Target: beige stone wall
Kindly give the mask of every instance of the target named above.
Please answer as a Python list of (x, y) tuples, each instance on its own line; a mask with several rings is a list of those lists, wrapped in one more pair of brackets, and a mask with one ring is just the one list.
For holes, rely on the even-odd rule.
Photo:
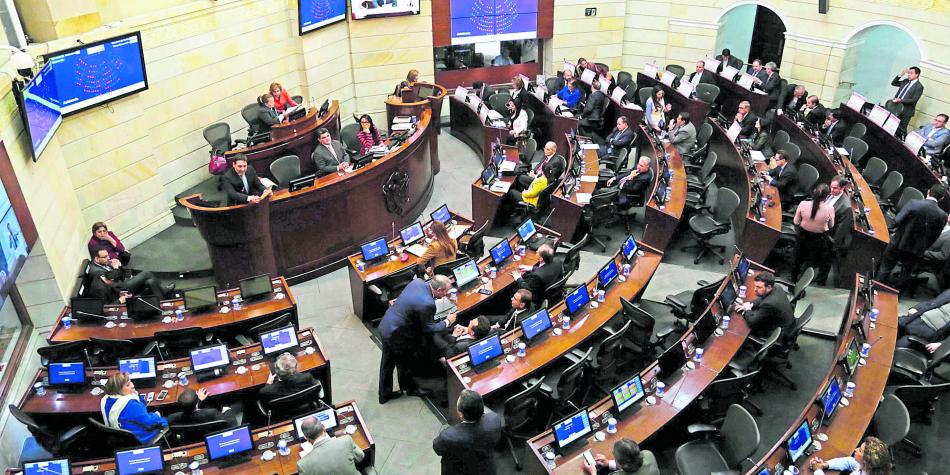
[[(613, 70), (621, 67), (624, 45), (618, 40), (623, 36), (628, 2), (621, 0), (600, 0), (596, 1), (576, 0), (556, 0), (554, 8), (554, 37), (551, 41), (552, 45), (552, 54), (548, 61), (549, 69), (546, 73), (551, 74), (562, 67), (564, 58), (574, 62), (580, 57), (606, 64)], [(597, 16), (585, 17), (585, 8), (597, 8)]]

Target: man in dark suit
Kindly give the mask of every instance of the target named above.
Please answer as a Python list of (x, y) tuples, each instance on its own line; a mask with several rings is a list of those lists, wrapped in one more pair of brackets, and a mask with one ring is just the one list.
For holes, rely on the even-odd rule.
[(897, 131), (898, 136), (903, 136), (906, 134), (907, 126), (910, 120), (915, 114), (917, 103), (922, 96), (924, 88), (919, 81), (919, 76), (921, 71), (919, 67), (914, 66), (904, 70), (892, 80), (891, 85), (898, 88), (896, 95), (892, 100), (893, 102), (903, 104), (903, 110), (899, 116), (900, 122)]
[[(877, 275), (878, 280), (898, 288), (903, 287), (918, 264), (925, 251), (935, 242), (948, 222), (948, 215), (940, 208), (938, 201), (946, 195), (946, 188), (941, 184), (936, 184), (929, 188), (926, 199), (909, 201), (895, 217), (896, 232), (894, 232), (882, 258)], [(901, 273), (893, 278), (891, 274), (897, 262), (901, 262)]]
[(600, 90), (601, 86), (599, 79), (594, 79), (592, 83), (592, 91), (579, 117), (578, 132), (582, 135), (590, 137), (598, 137), (603, 124), (603, 115), (607, 98), (605, 94)]
[[(397, 299), (386, 311), (378, 327), (382, 343), (382, 352), (379, 379), (379, 401), (382, 405), (388, 400), (398, 398), (405, 392), (413, 396), (424, 396), (428, 394), (417, 386), (412, 377), (414, 367), (424, 345), (424, 334), (432, 334), (443, 331), (453, 325), (457, 316), (453, 313), (443, 320), (433, 321), (436, 310), (435, 300), (446, 296), (453, 285), (447, 276), (436, 275), (429, 281), (415, 279), (407, 285)], [(401, 391), (393, 391), (393, 369), (397, 370)]]
[(85, 296), (101, 300), (106, 304), (125, 303), (126, 299), (133, 294), (158, 296), (163, 298), (166, 293), (158, 279), (150, 271), (142, 271), (133, 276), (127, 270), (122, 268), (121, 263), (118, 259), (110, 259), (107, 248), (98, 248), (89, 269), (89, 286)]
[(755, 83), (761, 90), (767, 78), (767, 73), (762, 66), (761, 60), (755, 59), (752, 63), (749, 72), (750, 76), (751, 74), (755, 80)]
[(843, 141), (847, 135), (847, 124), (842, 119), (842, 114), (838, 109), (834, 109), (828, 112), (823, 127), (823, 132), (830, 137), (835, 147), (840, 147), (843, 145)]
[(433, 441), (433, 449), (441, 458), (441, 474), (464, 475), (492, 475), (496, 473), (493, 460), (494, 448), (500, 441), (504, 422), (500, 416), (485, 408), (482, 398), (476, 391), (465, 389), (461, 393), (457, 402), (458, 415), (462, 422), (443, 430)]
[(489, 318), (485, 316), (480, 316), (472, 318), (467, 326), (456, 325), (451, 335), (446, 336), (447, 346), (444, 352), (445, 358), (450, 358), (456, 355), (467, 351), (470, 344), (491, 334), (493, 330)]
[(259, 104), (256, 120), (254, 125), (256, 133), (269, 133), (272, 126), (282, 123), (282, 118), (275, 108), (275, 98), (270, 94), (266, 94), (259, 97)]
[(615, 129), (606, 137), (606, 143), (600, 146), (598, 153), (600, 158), (607, 156), (615, 156), (619, 153), (620, 149), (627, 148), (633, 140), (634, 136), (633, 130), (630, 130), (627, 118), (623, 116), (618, 116)]
[(763, 271), (756, 275), (754, 279), (754, 292), (757, 298), (745, 302), (738, 308), (743, 313), (753, 335), (760, 337), (768, 337), (777, 328), (782, 328), (785, 332), (794, 325), (795, 321), (794, 313), (787, 294), (782, 288), (774, 286), (775, 278), (771, 272)]
[(816, 127), (820, 127), (824, 123), (827, 118), (827, 109), (821, 104), (817, 95), (810, 95), (807, 99), (805, 105), (799, 110), (804, 117), (804, 121)]
[(798, 179), (797, 170), (795, 166), (789, 163), (788, 155), (784, 151), (780, 150), (774, 153), (773, 158), (776, 166), (768, 172), (771, 184), (778, 189), (780, 199), (783, 209), (791, 209), (791, 204), (793, 203), (794, 195), (797, 190), (797, 183)]
[(819, 285), (825, 285), (832, 266), (835, 268), (836, 278), (842, 277), (839, 274), (840, 264), (846, 257), (851, 241), (851, 231), (853, 227), (853, 215), (850, 198), (846, 192), (850, 184), (846, 177), (838, 175), (831, 179), (830, 186), (830, 193), (826, 201), (833, 206), (835, 213), (834, 226), (831, 231), (833, 243), (832, 252), (833, 258), (824, 260), (818, 270), (815, 283)]
[(533, 295), (531, 291), (525, 288), (521, 288), (513, 294), (510, 302), (512, 306), (506, 314), (493, 316), (489, 318), (494, 326), (505, 332), (516, 327), (521, 320), (531, 314), (535, 308), (533, 304)]
[(197, 407), (206, 400), (208, 394), (207, 389), (201, 388), (196, 391), (189, 388), (180, 393), (177, 400), (180, 411), (175, 413), (170, 414), (167, 418), (169, 425), (184, 425), (204, 423), (223, 420), (227, 422), (229, 427), (235, 427), (240, 423), (239, 412), (235, 407), (225, 407), (223, 411), (213, 407)]
[(695, 64), (695, 72), (689, 75), (689, 82), (695, 86), (701, 83), (716, 85), (715, 77), (713, 73), (705, 69), (705, 62), (701, 60)]
[(617, 199), (617, 203), (622, 209), (626, 209), (630, 203), (632, 198), (639, 197), (643, 197), (653, 184), (654, 176), (650, 158), (642, 155), (638, 160), (636, 168), (626, 175), (619, 177), (610, 178), (607, 182), (607, 187), (612, 187), (616, 182), (620, 192)]
[(777, 107), (780, 91), (781, 93), (781, 78), (777, 70), (777, 65), (773, 62), (768, 62), (765, 66), (765, 77), (761, 85), (763, 92), (769, 95), (769, 109)]
[(516, 287), (520, 289), (528, 289), (531, 293), (535, 305), (539, 305), (543, 302), (545, 295), (545, 290), (551, 285), (558, 281), (563, 275), (562, 263), (556, 261), (554, 257), (554, 248), (549, 244), (545, 244), (540, 246), (537, 252), (540, 259), (540, 262), (527, 272), (517, 271), (512, 271), (511, 274), (515, 281)]
[(927, 341), (926, 350), (932, 354), (940, 345), (940, 341), (950, 335), (950, 289), (944, 291), (933, 299), (921, 302), (910, 309), (907, 314), (900, 316), (898, 320), (899, 337), (896, 347), (914, 348), (914, 344), (908, 336), (914, 336)]
[(550, 141), (545, 144), (543, 151), (543, 156), (539, 162), (527, 169), (517, 177), (516, 184), (516, 189), (527, 189), (534, 180), (541, 175), (544, 167), (550, 163), (552, 175), (559, 179), (563, 174), (566, 168), (567, 163), (564, 157), (557, 153), (557, 146), (555, 142)]
[(236, 154), (232, 160), (232, 168), (227, 171), (220, 179), (221, 188), (224, 190), (228, 198), (228, 206), (250, 203), (257, 203), (270, 193), (270, 188), (266, 188), (256, 174), (253, 168), (248, 166), (248, 162), (246, 156), (242, 154)]
[(741, 130), (739, 136), (743, 138), (748, 138), (756, 133), (755, 125), (758, 118), (750, 109), (752, 107), (748, 101), (741, 101), (738, 107), (737, 113), (734, 120), (741, 125)]
[(737, 69), (740, 67), (740, 60), (731, 55), (731, 51), (727, 48), (722, 50), (722, 54), (716, 56), (715, 58), (721, 62), (716, 72), (718, 74), (723, 70), (726, 65), (731, 66)]
[(259, 397), (262, 401), (267, 402), (285, 396), (291, 395), (318, 384), (320, 384), (310, 373), (304, 372), (298, 372), (298, 361), (292, 354), (286, 352), (277, 357), (275, 364), (276, 373), (270, 373), (266, 385), (259, 390)]
[(312, 158), (318, 176), (323, 176), (339, 172), (346, 172), (352, 169), (348, 156), (344, 151), (342, 144), (338, 140), (333, 140), (328, 129), (321, 127), (318, 131), (319, 143), (315, 146)]
[(783, 100), (783, 108), (786, 113), (798, 113), (806, 103), (808, 98), (808, 93), (804, 86), (792, 84), (787, 85), (787, 91), (790, 91)]

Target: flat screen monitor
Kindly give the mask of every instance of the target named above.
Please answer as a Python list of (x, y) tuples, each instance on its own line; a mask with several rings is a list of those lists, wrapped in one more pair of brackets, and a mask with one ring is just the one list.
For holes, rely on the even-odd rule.
[(206, 436), (205, 440), (210, 460), (216, 460), (241, 454), (252, 450), (253, 446), (249, 426), (246, 425), (211, 434)]
[(659, 378), (664, 378), (672, 374), (682, 367), (686, 362), (685, 352), (682, 343), (676, 342), (662, 354), (658, 359), (659, 373)]
[(744, 283), (750, 269), (750, 262), (745, 256), (741, 256), (738, 262), (736, 269), (737, 273)]
[(555, 437), (555, 449), (559, 452), (563, 453), (565, 448), (587, 436), (592, 431), (589, 413), (586, 407), (573, 414), (557, 422), (552, 425), (552, 431)]
[(134, 320), (146, 320), (156, 318), (162, 315), (162, 311), (160, 304), (160, 298), (157, 296), (135, 296), (126, 300), (126, 306), (129, 317)]
[(70, 299), (72, 317), (81, 320), (99, 320), (105, 318), (104, 311), (104, 305), (102, 300), (95, 298), (85, 298), (78, 297)]
[(521, 321), (521, 326), (525, 340), (531, 341), (552, 327), (553, 325), (548, 312), (545, 308)]
[(697, 320), (694, 326), (694, 333), (696, 336), (696, 343), (699, 345), (703, 344), (715, 331), (718, 325), (715, 313), (707, 312)]
[(84, 44), (73, 48), (45, 55), (46, 61), (54, 71), (56, 94), (64, 117), (104, 103), (148, 89), (148, 84), (140, 33), (134, 32), (124, 35)]
[(331, 434), (331, 432), (338, 424), (336, 416), (336, 410), (333, 408), (328, 408), (303, 415), (294, 419), (294, 424), (296, 431), (296, 433), (301, 440), (306, 440), (302, 428), (303, 422), (310, 417), (314, 417), (321, 422), (328, 434)]
[(192, 369), (197, 372), (202, 371), (212, 370), (216, 368), (227, 366), (230, 362), (230, 357), (226, 344), (218, 345), (194, 349), (190, 351), (190, 356), (192, 364)]
[(566, 196), (570, 195), (571, 191), (573, 191), (576, 183), (576, 180), (572, 172), (568, 171), (561, 186), (562, 188), (562, 194)]
[(731, 282), (726, 282), (726, 283), (721, 294), (720, 293), (719, 301), (723, 311), (727, 311), (736, 299), (737, 297), (737, 293), (734, 284)]
[(362, 244), (360, 247), (363, 260), (369, 262), (389, 254), (390, 250), (386, 240), (384, 237)]
[(160, 446), (149, 446), (129, 450), (117, 451), (115, 455), (116, 473), (120, 475), (145, 474), (159, 473), (163, 471), (164, 467), (162, 450)]
[(48, 370), (49, 384), (52, 386), (79, 386), (85, 384), (85, 367), (83, 362), (59, 362), (57, 363), (49, 363)]
[(618, 413), (622, 413), (645, 397), (645, 393), (642, 382), (641, 376), (638, 374), (632, 378), (620, 384), (611, 391), (612, 398)]
[(849, 376), (853, 375), (858, 365), (860, 358), (860, 349), (857, 338), (853, 337), (849, 343), (845, 357), (845, 368)]
[(493, 247), (490, 252), (493, 262), (495, 266), (500, 266), (509, 258), (513, 255), (513, 251), (509, 241), (504, 239)]
[(629, 235), (622, 246), (622, 252), (624, 257), (627, 262), (632, 262), (634, 259), (638, 250), (638, 244), (632, 235)]
[(24, 125), (32, 146), (32, 159), (36, 162), (62, 123), (61, 105), (56, 92), (55, 78), (51, 64), (47, 63), (21, 90), (15, 85), (13, 89)]
[(420, 101), (426, 99), (431, 96), (435, 95), (435, 87), (430, 85), (420, 85), (418, 94), (418, 98)]
[(217, 291), (215, 286), (205, 286), (192, 289), (184, 290), (183, 294), (185, 306), (187, 310), (194, 313), (217, 305)]
[(242, 299), (248, 300), (265, 297), (273, 292), (273, 285), (269, 274), (263, 274), (239, 280), (239, 286)]
[(423, 238), (424, 234), (423, 229), (421, 223), (416, 222), (400, 231), (400, 235), (404, 246), (408, 246)]
[(534, 0), (451, 0), (450, 5), (451, 27), (451, 44), (465, 44), (526, 39), (532, 39), (537, 37), (538, 2)]
[(828, 386), (822, 394), (820, 399), (823, 423), (827, 424), (832, 419), (841, 400), (842, 396), (839, 379), (834, 376)]
[(437, 221), (442, 223), (446, 223), (451, 220), (451, 214), (446, 204), (443, 205), (431, 213), (430, 215), (433, 221)]
[(797, 463), (800, 458), (804, 456), (813, 443), (811, 429), (808, 421), (806, 417), (802, 422), (798, 428), (786, 441), (786, 446), (789, 458), (793, 464)]
[(518, 226), (517, 231), (522, 242), (526, 242), (533, 238), (536, 234), (537, 230), (532, 218), (528, 218), (525, 222)]
[(494, 181), (496, 177), (496, 173), (495, 168), (492, 164), (487, 165), (481, 173), (480, 177), (483, 184), (490, 186)]
[(313, 186), (316, 178), (315, 175), (311, 174), (294, 179), (289, 181), (288, 187), (290, 192), (294, 192), (308, 187)]
[(472, 365), (475, 369), (494, 360), (503, 354), (503, 349), (499, 335), (495, 334), (482, 339), (471, 344), (468, 348), (468, 353)]
[(298, 0), (298, 19), (299, 35), (314, 31), (346, 19), (346, 0)]
[(475, 261), (470, 260), (452, 270), (455, 280), (455, 285), (460, 288), (465, 286), (474, 281), (479, 277), (479, 270)]
[(362, 0), (360, 1), (351, 2), (351, 15), (353, 20), (358, 20), (382, 17), (409, 15), (416, 15), (420, 13), (420, 6), (421, 0)]
[(581, 285), (571, 292), (566, 298), (567, 314), (573, 315), (577, 314), (582, 309), (586, 307), (590, 300), (589, 290), (586, 285)]
[(47, 460), (23, 463), (23, 475), (71, 475), (69, 459), (54, 459), (52, 460)]
[(132, 380), (156, 379), (156, 363), (154, 357), (142, 357), (138, 358), (118, 359), (118, 368), (120, 372), (127, 372)]
[(612, 258), (598, 273), (598, 278), (599, 288), (605, 290), (615, 281), (618, 275), (617, 262)]
[(263, 353), (269, 355), (293, 348), (298, 346), (297, 332), (293, 324), (286, 327), (258, 334), (260, 343), (261, 342)]

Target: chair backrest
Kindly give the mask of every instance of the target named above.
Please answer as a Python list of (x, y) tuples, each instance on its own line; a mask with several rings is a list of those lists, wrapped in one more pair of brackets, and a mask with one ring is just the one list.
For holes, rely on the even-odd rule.
[(798, 189), (807, 193), (812, 189), (818, 181), (819, 177), (819, 172), (815, 167), (807, 163), (800, 164), (798, 172)]
[(93, 353), (98, 355), (100, 363), (106, 363), (111, 366), (120, 358), (137, 355), (137, 345), (130, 340), (106, 339), (102, 338), (90, 337), (90, 343), (93, 349)]
[(40, 425), (28, 414), (20, 409), (14, 404), (9, 404), (8, 408), (11, 414), (20, 422), (25, 426), (26, 426), (32, 435), (41, 441), (47, 441), (52, 439), (53, 435)]
[(627, 332), (627, 339), (635, 344), (642, 349), (646, 350), (650, 347), (653, 335), (653, 330), (655, 326), (655, 317), (623, 297), (621, 297), (621, 310), (625, 321), (632, 326)]
[(298, 104), (302, 104), (304, 103), (304, 99), (302, 95), (293, 95), (295, 96), (291, 96), (292, 101)]
[(697, 98), (708, 104), (714, 104), (720, 93), (720, 88), (714, 84), (701, 83), (696, 85), (695, 92)]
[(489, 97), (489, 104), (493, 110), (503, 115), (508, 115), (508, 111), (506, 105), (511, 98), (510, 94), (506, 93), (498, 92)]
[(681, 78), (685, 75), (685, 69), (683, 66), (676, 64), (669, 64), (664, 68), (668, 71), (672, 72)]
[[(860, 138), (852, 136), (846, 136), (842, 143), (844, 149), (848, 150), (850, 155), (850, 160), (854, 163), (860, 163), (864, 156), (868, 150), (868, 144)], [(864, 124), (855, 124), (859, 126)]]
[(782, 328), (775, 328), (771, 334), (766, 338), (762, 345), (754, 354), (749, 366), (750, 369), (757, 369), (761, 367), (762, 360), (767, 356), (772, 348), (778, 341), (782, 332)]
[(529, 126), (533, 124), (534, 124), (535, 113), (532, 109), (528, 108), (524, 109), (527, 115), (528, 120), (528, 124)]
[(901, 103), (896, 103), (892, 99), (885, 102), (884, 108), (896, 116), (900, 116), (904, 109), (904, 105)]
[(807, 289), (811, 284), (815, 276), (815, 269), (808, 266), (799, 278), (794, 287), (793, 293), (790, 297), (790, 302), (793, 306), (804, 296)]
[(590, 238), (590, 233), (586, 233), (565, 253), (562, 265), (564, 273), (571, 273), (575, 271), (579, 268), (580, 260), (580, 252)]
[(779, 130), (775, 132), (774, 137), (772, 141), (772, 148), (775, 150), (782, 148), (782, 146), (790, 142), (790, 137), (788, 133), (784, 130)]
[(191, 424), (170, 425), (167, 436), (175, 446), (201, 442), (206, 435), (223, 430), (227, 429), (229, 423), (223, 419), (213, 421)]
[(850, 137), (854, 137), (862, 140), (866, 133), (867, 129), (866, 125), (860, 122), (856, 122), (851, 126), (847, 135)]
[(414, 264), (399, 271), (393, 273), (383, 278), (382, 283), (387, 289), (400, 291), (414, 279), (418, 271), (418, 264)]
[(231, 150), (231, 140), (230, 125), (224, 121), (207, 126), (202, 133), (205, 139), (214, 151), (222, 152)]
[(616, 79), (618, 86), (626, 88), (622, 85), (627, 81), (632, 81), (633, 77), (631, 73), (624, 71), (619, 71), (616, 76)]
[(760, 433), (756, 422), (752, 415), (741, 405), (732, 404), (727, 411), (726, 417), (721, 428), (722, 441), (720, 451), (729, 468), (737, 469), (742, 461), (755, 453), (760, 443)]
[(877, 437), (888, 446), (892, 447), (906, 438), (909, 432), (911, 424), (910, 416), (906, 406), (899, 398), (892, 394), (887, 394), (882, 400), (876, 410), (872, 420), (874, 427), (874, 431)]
[(740, 403), (748, 397), (748, 389), (757, 378), (761, 370), (756, 370), (747, 373), (740, 376), (716, 380), (709, 385), (702, 396), (707, 402), (707, 406), (704, 406), (703, 411), (708, 418), (722, 417), (723, 409), (728, 409), (727, 404), (731, 405), (735, 403)]
[(933, 371), (933, 369), (940, 365), (950, 358), (950, 344), (943, 344), (930, 356), (930, 361), (927, 366), (926, 372), (929, 373)]
[(164, 345), (165, 349), (162, 356), (166, 359), (183, 356), (191, 349), (201, 346), (204, 340), (205, 330), (199, 327), (188, 327), (188, 328), (165, 331), (157, 331), (154, 336), (156, 341)]
[(561, 278), (546, 288), (543, 296), (534, 296), (535, 303), (539, 303), (541, 300), (546, 299), (553, 301), (558, 301), (563, 300), (563, 290), (572, 273), (566, 271)]
[(538, 410), (541, 400), (541, 394), (540, 390), (544, 380), (543, 375), (537, 382), (520, 392), (508, 398), (504, 403), (505, 427), (505, 431), (509, 433), (517, 432), (533, 425), (538, 414)]
[(78, 340), (71, 342), (61, 343), (39, 348), (36, 350), (41, 359), (41, 364), (46, 367), (49, 362), (89, 362), (86, 351), (87, 341)]
[(486, 100), (494, 94), (495, 94), (495, 92), (494, 88), (490, 85), (486, 84), (484, 87), (482, 97), (482, 101)]
[[(791, 142), (787, 142), (778, 147), (778, 148), (785, 151), (788, 156), (790, 163), (794, 163), (798, 160), (801, 155), (801, 151), (800, 147), (796, 144)], [(775, 147), (773, 144), (773, 150)]]
[(703, 147), (707, 145), (708, 141), (712, 134), (713, 130), (712, 125), (708, 122), (704, 121), (701, 126), (698, 133), (697, 138), (697, 147)]
[(318, 407), (317, 403), (323, 390), (322, 384), (318, 383), (295, 393), (268, 401), (261, 401), (262, 407), (267, 411), (269, 421), (281, 420), (285, 420), (293, 418)]
[(737, 194), (729, 188), (723, 187), (718, 189), (715, 203), (713, 206), (713, 218), (720, 224), (728, 223), (733, 214), (740, 204), (740, 200)]
[(557, 390), (561, 403), (566, 403), (582, 388), (585, 382), (584, 377), (589, 363), (589, 359), (593, 349), (589, 348), (580, 360), (566, 368), (562, 373), (557, 385)]
[(249, 328), (248, 333), (255, 336), (259, 334), (278, 329), (283, 328), (291, 324), (296, 328), (297, 326), (294, 322), (292, 313), (284, 313), (270, 320)]
[(110, 427), (90, 417), (87, 423), (87, 428), (89, 432), (89, 440), (97, 441), (95, 446), (100, 448), (104, 451), (95, 455), (101, 455), (104, 453), (112, 453), (117, 450), (121, 450), (139, 446), (141, 444), (133, 433), (127, 430)]
[(434, 268), (433, 273), (436, 275), (453, 276), (453, 269), (463, 264), (468, 261), (472, 260), (472, 258), (466, 255), (465, 257), (453, 260), (439, 265)]
[(551, 196), (556, 189), (559, 184), (558, 180), (554, 180), (553, 182), (548, 185), (545, 189), (540, 192), (538, 199), (538, 204), (537, 208), (539, 212), (545, 212), (549, 209), (551, 200)]
[(616, 363), (619, 356), (619, 351), (621, 348), (622, 339), (632, 326), (632, 322), (628, 321), (612, 335), (606, 337), (597, 348), (598, 350), (594, 358), (597, 362), (598, 369), (602, 373), (613, 367)]
[(889, 201), (903, 185), (904, 178), (902, 174), (895, 170), (888, 173), (880, 189), (880, 193), (879, 197), (881, 201)]
[(241, 113), (242, 117), (249, 126), (251, 126), (255, 124), (257, 120), (259, 104), (255, 103), (247, 105), (243, 107)]
[(920, 385), (909, 385), (899, 386), (894, 389), (892, 394), (901, 400), (909, 410), (922, 411), (929, 412), (940, 396), (950, 392), (950, 383), (944, 383), (942, 384)]
[(555, 94), (560, 91), (557, 89), (559, 85), (559, 78), (555, 77), (550, 77), (545, 80), (545, 85), (549, 93)]
[(301, 176), (301, 166), (299, 157), (296, 155), (287, 155), (279, 158), (270, 163), (269, 168), (271, 174), (278, 182), (279, 188), (288, 188), (291, 181)]
[(340, 131), (340, 139), (344, 146), (348, 150), (359, 150), (361, 145), (358, 138), (358, 134), (360, 130), (360, 125), (355, 123), (350, 123), (342, 127)]
[(648, 100), (652, 97), (654, 88), (652, 87), (644, 87), (638, 90), (638, 95), (641, 106), (645, 109), (646, 104)]
[(878, 157), (870, 157), (867, 162), (864, 169), (862, 171), (862, 175), (869, 185), (877, 185), (888, 171), (888, 166), (886, 162)]
[(489, 221), (486, 221), (482, 226), (472, 233), (466, 243), (464, 251), (466, 255), (475, 260), (480, 260), (484, 253), (484, 236), (488, 227)]
[(524, 140), (525, 146), (526, 156), (530, 159), (533, 154), (538, 150), (538, 145), (536, 139), (532, 137), (530, 137)]
[(901, 194), (896, 206), (896, 211), (900, 211), (906, 204), (913, 200), (920, 200), (924, 199), (923, 193), (915, 188), (910, 186), (905, 187)]
[(795, 323), (789, 331), (782, 334), (781, 339), (781, 345), (784, 347), (789, 348), (796, 343), (798, 337), (806, 325), (809, 323), (813, 316), (814, 306), (810, 302), (796, 317)]

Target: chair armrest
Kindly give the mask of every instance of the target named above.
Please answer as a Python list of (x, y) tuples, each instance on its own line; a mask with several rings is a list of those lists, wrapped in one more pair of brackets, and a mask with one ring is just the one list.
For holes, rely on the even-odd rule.
[(696, 283), (697, 285), (702, 287), (708, 285), (709, 283), (708, 281), (702, 280), (698, 280)]
[(911, 335), (904, 335), (909, 341), (913, 343), (917, 346), (919, 346), (919, 350), (924, 351), (927, 344), (931, 343), (924, 339), (917, 336)]
[(76, 436), (87, 428), (83, 425), (78, 425), (72, 427), (63, 433), (59, 435), (57, 439), (58, 443), (63, 444)]
[(657, 331), (655, 334), (658, 339), (658, 340), (662, 341), (675, 331), (676, 330), (672, 327), (666, 327)]
[(688, 304), (678, 299), (674, 295), (670, 295), (665, 297), (665, 301), (669, 302), (672, 305), (679, 308), (681, 310), (685, 310)]
[(158, 342), (154, 340), (151, 340), (142, 351), (141, 354), (144, 355), (149, 355), (156, 351), (158, 347)]
[(795, 288), (795, 284), (786, 280), (779, 278), (775, 278), (775, 282), (776, 284), (780, 284), (786, 287), (787, 290), (791, 290)]
[(370, 285), (366, 287), (370, 292), (378, 296), (382, 296), (383, 295), (383, 291), (376, 285)]
[(236, 144), (246, 144), (247, 142), (246, 140), (242, 139), (235, 139), (233, 142)]
[(705, 424), (690, 424), (687, 428), (687, 430), (690, 435), (703, 434), (715, 435), (719, 433), (719, 429), (713, 425)]

